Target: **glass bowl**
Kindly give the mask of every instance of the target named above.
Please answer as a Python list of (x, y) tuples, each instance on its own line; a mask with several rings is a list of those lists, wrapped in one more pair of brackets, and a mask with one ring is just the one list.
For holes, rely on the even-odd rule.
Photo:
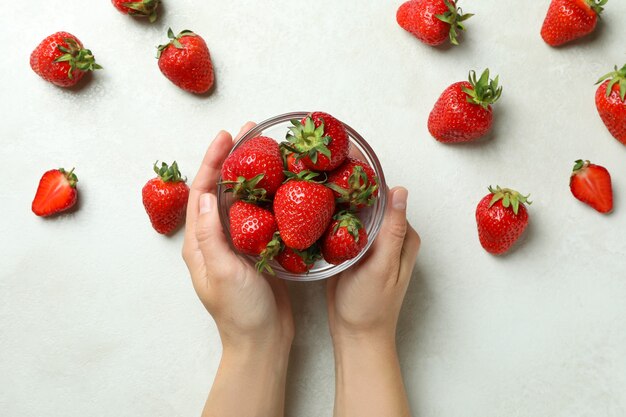
[[(376, 238), (381, 227), (387, 202), (387, 196), (388, 192), (382, 168), (380, 162), (372, 149), (362, 136), (355, 130), (344, 123), (350, 140), (350, 156), (368, 163), (374, 170), (378, 178), (379, 190), (378, 199), (374, 205), (360, 210), (358, 214), (368, 234), (368, 243), (358, 256), (339, 265), (334, 265), (327, 263), (323, 260), (318, 261), (308, 274), (301, 275), (288, 272), (276, 261), (269, 262), (277, 277), (295, 281), (313, 281), (329, 278), (351, 267), (366, 253)], [(276, 116), (260, 123), (254, 128), (245, 134), (234, 146), (231, 153), (240, 147), (243, 143), (257, 136), (266, 136), (274, 139), (279, 143), (284, 140), (293, 119), (301, 119), (307, 116), (311, 112), (293, 112)], [(229, 210), (235, 199), (232, 193), (225, 193), (225, 187), (219, 184), (218, 188), (217, 201), (221, 222), (226, 236), (233, 249), (229, 231)], [(257, 257), (239, 254), (239, 256), (245, 258), (253, 265), (258, 261)]]

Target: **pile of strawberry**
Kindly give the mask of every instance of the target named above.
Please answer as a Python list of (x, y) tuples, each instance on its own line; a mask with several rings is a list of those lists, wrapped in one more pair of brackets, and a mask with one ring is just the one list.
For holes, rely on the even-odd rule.
[(365, 162), (348, 156), (350, 149), (350, 141), (343, 123), (327, 113), (312, 112), (301, 120), (293, 120), (286, 141), (279, 145), (273, 138), (260, 136), (249, 139), (228, 156), (222, 167), (222, 183), (226, 192), (233, 193), (237, 199), (229, 210), (229, 230), (233, 246), (242, 254), (260, 257), (256, 268), (273, 273), (269, 263), (273, 258), (287, 271), (298, 274), (305, 274), (322, 258), (328, 263), (337, 265), (358, 256), (368, 242), (368, 234), (360, 218), (360, 210), (373, 205), (378, 198), (378, 179), (373, 169)]

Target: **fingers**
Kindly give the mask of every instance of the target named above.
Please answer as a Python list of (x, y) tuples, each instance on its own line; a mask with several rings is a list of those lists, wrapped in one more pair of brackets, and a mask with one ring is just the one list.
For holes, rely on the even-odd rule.
[(199, 199), (202, 194), (211, 192), (214, 193), (220, 173), (222, 164), (228, 153), (232, 147), (232, 137), (228, 132), (220, 131), (207, 150), (197, 174), (190, 188), (190, 195), (187, 210), (187, 235), (192, 234), (189, 226), (195, 224), (198, 214)]
[(416, 263), (417, 257), (421, 244), (421, 240), (417, 232), (408, 224), (402, 251), (400, 262), (399, 281), (409, 281)]
[(256, 126), (256, 123), (251, 121), (247, 121), (242, 127), (237, 135), (234, 140), (234, 142), (237, 142), (244, 135), (249, 131)]
[(211, 193), (205, 193), (199, 196), (199, 208), (197, 220), (195, 224), (195, 237), (204, 260), (207, 269), (216, 268), (224, 269), (228, 266), (234, 265), (237, 261), (236, 257), (228, 244), (221, 225), (217, 204), (217, 199), (215, 195)]
[(387, 261), (400, 259), (401, 254), (408, 228), (408, 224), (406, 218), (406, 212), (408, 192), (405, 188), (397, 187), (389, 191), (389, 203), (386, 210), (381, 230), (373, 246), (377, 258)]

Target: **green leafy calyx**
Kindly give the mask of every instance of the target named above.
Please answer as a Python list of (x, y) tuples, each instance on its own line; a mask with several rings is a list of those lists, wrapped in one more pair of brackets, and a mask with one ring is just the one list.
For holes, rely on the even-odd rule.
[(327, 176), (324, 172), (323, 179), (319, 180), (314, 179), (320, 177), (320, 173), (307, 170), (304, 170), (298, 173), (297, 174), (287, 170), (283, 171), (286, 178), (285, 183), (292, 180), (297, 180), (311, 182), (321, 184), (325, 183), (327, 179)]
[(71, 188), (76, 188), (77, 183), (78, 179), (74, 171), (75, 168), (73, 168), (68, 172), (63, 168), (59, 168), (58, 171), (65, 176), (65, 177), (69, 184)]
[(607, 4), (608, 0), (586, 0), (586, 2), (589, 6), (595, 13), (599, 15), (603, 12), (604, 8), (602, 7)]
[(296, 154), (296, 159), (301, 159), (308, 156), (313, 164), (317, 164), (318, 155), (321, 154), (331, 159), (331, 152), (328, 147), (331, 141), (331, 137), (324, 134), (325, 129), (323, 119), (317, 128), (311, 116), (306, 116), (304, 123), (296, 119), (290, 120), (293, 126), (289, 128), (290, 132), (286, 137), (288, 143), (285, 147)]
[(607, 84), (606, 91), (606, 97), (610, 97), (611, 94), (615, 85), (618, 84), (620, 89), (620, 99), (624, 102), (626, 98), (626, 65), (624, 65), (619, 71), (616, 65), (613, 71), (605, 75), (598, 80), (596, 84), (599, 84), (603, 82), (608, 79), (611, 81)]
[(269, 202), (270, 200), (266, 197), (267, 191), (263, 188), (258, 187), (259, 182), (264, 178), (264, 174), (259, 174), (250, 179), (246, 179), (244, 176), (240, 176), (234, 181), (224, 181), (220, 182), (220, 185), (224, 185), (228, 187), (225, 192), (234, 194), (238, 198), (244, 201), (252, 203)]
[(576, 161), (575, 160), (575, 164), (573, 168), (572, 176), (574, 176), (584, 171), (588, 168), (591, 163), (591, 162), (587, 160), (582, 160), (580, 159)]
[(157, 58), (160, 58), (164, 50), (168, 48), (171, 45), (178, 49), (183, 49), (183, 45), (179, 42), (181, 38), (187, 36), (198, 36), (194, 32), (189, 30), (185, 30), (181, 31), (178, 35), (174, 35), (174, 33), (171, 28), (168, 28), (168, 38), (171, 40), (167, 43), (162, 45), (157, 46), (158, 53), (157, 51)]
[(58, 57), (54, 62), (67, 62), (70, 66), (68, 73), (68, 78), (73, 79), (73, 73), (75, 70), (86, 71), (92, 71), (102, 69), (100, 65), (96, 63), (94, 55), (89, 49), (85, 49), (80, 46), (77, 41), (71, 38), (63, 38), (67, 46), (59, 45), (56, 47), (65, 54)]
[(527, 199), (531, 196), (530, 195), (524, 196), (518, 192), (507, 188), (502, 188), (498, 186), (494, 189), (490, 185), (489, 190), (493, 195), (492, 199), (489, 205), (490, 208), (498, 201), (502, 200), (502, 206), (506, 208), (511, 207), (515, 215), (517, 215), (519, 211), (519, 206), (525, 204), (529, 205), (533, 203)]
[(271, 241), (267, 244), (265, 249), (260, 254), (261, 259), (255, 264), (256, 268), (259, 273), (263, 273), (265, 272), (271, 275), (275, 275), (275, 274), (269, 263), (276, 256), (280, 253), (284, 246), (281, 238), (280, 237), (279, 232), (275, 232)]
[(186, 178), (183, 178), (180, 172), (176, 160), (169, 167), (164, 161), (161, 165), (161, 167), (158, 167), (158, 161), (154, 163), (153, 170), (163, 182), (174, 182), (172, 183), (181, 182), (186, 182)]
[(476, 77), (476, 72), (472, 70), (469, 74), (469, 82), (472, 88), (462, 87), (462, 91), (468, 95), (467, 100), (470, 103), (479, 105), (486, 109), (492, 104), (498, 101), (501, 96), (502, 88), (499, 84), (499, 76), (496, 76), (494, 80), (490, 79), (490, 74), (489, 69), (485, 69), (478, 80)]
[(359, 231), (364, 228), (359, 218), (350, 211), (344, 210), (337, 213), (333, 218), (337, 222), (332, 232), (336, 234), (340, 228), (345, 228), (350, 234), (354, 238), (355, 242), (359, 242)]
[(462, 9), (455, 6), (452, 2), (448, 0), (444, 0), (446, 5), (448, 9), (445, 13), (434, 16), (444, 22), (450, 25), (449, 37), (450, 41), (453, 45), (459, 45), (457, 37), (458, 37), (458, 31), (466, 30), (463, 22), (473, 16), (473, 14), (463, 14)]
[(337, 203), (350, 204), (350, 208), (354, 210), (360, 206), (370, 206), (374, 204), (377, 198), (373, 195), (378, 189), (377, 177), (376, 176), (371, 183), (365, 171), (360, 165), (355, 165), (348, 179), (348, 189), (344, 188), (334, 183), (328, 183), (327, 186), (328, 187), (339, 194), (339, 196), (336, 200)]
[(134, 16), (143, 16), (147, 17), (151, 23), (155, 22), (157, 18), (157, 9), (159, 5), (160, 0), (139, 0), (141, 1), (121, 3), (123, 6), (129, 9), (128, 14)]

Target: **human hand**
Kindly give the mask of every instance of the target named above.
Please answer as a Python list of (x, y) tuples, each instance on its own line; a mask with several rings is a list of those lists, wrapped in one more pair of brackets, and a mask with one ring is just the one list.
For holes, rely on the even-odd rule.
[(420, 239), (417, 233), (408, 223), (406, 219), (407, 190), (403, 188), (394, 188), (389, 193), (389, 202), (381, 230), (370, 250), (357, 265), (330, 279), (327, 285), (327, 295), (330, 331), (336, 345), (347, 339), (357, 339), (362, 337), (394, 343), (397, 322), (400, 310), (414, 266), (420, 245)]
[[(191, 275), (194, 288), (198, 296), (215, 321), (225, 350), (250, 348), (258, 351), (266, 348), (274, 352), (289, 351), (294, 331), (290, 302), (285, 282), (275, 277), (266, 277), (258, 273), (255, 268), (232, 251), (225, 237), (219, 217), (216, 196), (217, 184), (223, 162), (233, 146), (233, 140), (229, 133), (221, 131), (214, 140), (207, 151), (200, 168), (191, 186), (188, 205), (183, 256)], [(256, 124), (249, 122), (243, 126), (236, 140)]]

